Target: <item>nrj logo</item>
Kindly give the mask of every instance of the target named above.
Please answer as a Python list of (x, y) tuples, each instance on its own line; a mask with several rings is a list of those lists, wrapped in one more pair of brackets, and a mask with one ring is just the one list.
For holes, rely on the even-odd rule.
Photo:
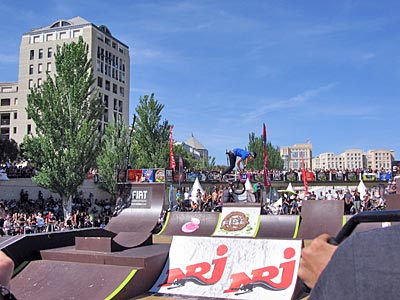
[(223, 244), (218, 247), (216, 253), (220, 258), (213, 259), (211, 264), (207, 262), (202, 262), (186, 266), (186, 273), (179, 268), (169, 269), (167, 273), (168, 276), (163, 284), (159, 286), (173, 286), (168, 289), (175, 288), (185, 286), (186, 282), (191, 282), (195, 284), (204, 286), (207, 285), (212, 285), (216, 283), (220, 280), (223, 273), (225, 269), (227, 258), (228, 247)]
[[(292, 285), (296, 262), (294, 258), (296, 253), (295, 248), (289, 247), (283, 250), (283, 258), (285, 261), (279, 264), (279, 266), (272, 265), (254, 269), (250, 273), (250, 277), (244, 272), (234, 273), (230, 275), (230, 284), (229, 288), (224, 290), (223, 293), (235, 293), (235, 295), (251, 292), (257, 287), (272, 291), (280, 291), (288, 288)], [(214, 285), (220, 281), (225, 270), (228, 257), (228, 247), (222, 244), (217, 247), (216, 254), (217, 257), (210, 262), (201, 262), (187, 266), (184, 271), (180, 268), (175, 268), (167, 270), (167, 277), (163, 283), (158, 287), (168, 287), (168, 289), (180, 288), (189, 283), (202, 286)]]
[(291, 258), (295, 257), (296, 252), (294, 248), (288, 247), (283, 252), (284, 259), (289, 261), (281, 263), (279, 267), (273, 266), (267, 266), (260, 268), (251, 270), (251, 276), (249, 276), (244, 272), (235, 273), (230, 276), (231, 282), (229, 289), (223, 291), (225, 293), (238, 292), (234, 295), (251, 292), (257, 287), (272, 291), (280, 291), (286, 289), (291, 286), (296, 264), (296, 260)]

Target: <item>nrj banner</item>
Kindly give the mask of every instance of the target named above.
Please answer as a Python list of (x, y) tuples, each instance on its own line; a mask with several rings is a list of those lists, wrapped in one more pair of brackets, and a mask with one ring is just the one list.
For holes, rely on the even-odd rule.
[(192, 237), (174, 236), (172, 241), (168, 259), (159, 278), (152, 288), (150, 292), (214, 298), (245, 299), (269, 299), (280, 300), (291, 298), (295, 287), (299, 264), (301, 247), (301, 240), (262, 240), (239, 238)]

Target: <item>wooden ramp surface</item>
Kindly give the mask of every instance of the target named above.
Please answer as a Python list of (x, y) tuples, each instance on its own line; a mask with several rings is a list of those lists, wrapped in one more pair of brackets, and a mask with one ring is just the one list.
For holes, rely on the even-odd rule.
[(123, 210), (118, 216), (111, 218), (105, 229), (109, 231), (117, 233), (122, 232), (152, 232), (156, 226), (163, 208), (165, 188), (164, 184), (151, 183), (153, 184), (125, 184), (124, 187), (126, 189), (125, 193), (129, 195), (134, 195), (138, 194), (142, 195), (146, 195), (144, 200), (141, 199), (143, 206), (135, 205), (140, 200), (131, 199), (131, 206)]
[(287, 239), (291, 239), (296, 237), (298, 228), (300, 221), (300, 215), (260, 215), (260, 225), (256, 238), (270, 238)]
[(215, 230), (215, 228), (218, 222), (219, 213), (215, 212), (174, 212), (169, 213), (167, 217), (167, 221), (159, 235), (170, 236), (176, 235), (191, 236), (211, 236)]
[(326, 233), (334, 237), (340, 230), (343, 224), (344, 208), (344, 200), (315, 200), (303, 201), (302, 206), (301, 217), (302, 217), (297, 238), (302, 239), (313, 239), (323, 233)]
[(63, 299), (113, 299), (117, 300), (130, 299), (148, 292), (161, 273), (168, 256), (169, 245), (150, 245), (114, 253), (75, 250), (74, 247), (68, 247), (42, 251), (43, 260), (32, 261), (19, 273), (12, 280), (13, 291), (18, 299), (40, 299), (44, 300)]

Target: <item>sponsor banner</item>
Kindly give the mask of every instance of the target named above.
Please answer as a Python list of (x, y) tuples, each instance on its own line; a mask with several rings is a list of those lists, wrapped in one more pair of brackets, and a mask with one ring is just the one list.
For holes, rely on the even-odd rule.
[(147, 182), (154, 182), (154, 170), (152, 169), (142, 169), (142, 174), (143, 178), (142, 181)]
[(160, 293), (200, 297), (234, 299), (272, 299), (276, 300), (291, 299), (296, 284), (301, 248), (301, 240), (268, 240), (196, 237), (174, 236), (172, 241), (168, 259), (160, 276), (150, 291)]
[(305, 173), (306, 179), (308, 181), (314, 181), (315, 179), (314, 173), (311, 171), (306, 171), (306, 175)]
[(117, 183), (125, 183), (127, 179), (127, 170), (125, 169), (121, 169), (117, 171)]
[(173, 182), (174, 178), (174, 170), (172, 169), (167, 169), (169, 168), (165, 169), (165, 182)]
[(135, 170), (131, 169), (129, 169), (128, 172), (128, 178), (127, 180), (131, 182), (140, 182), (142, 177), (142, 170), (140, 169)]
[(151, 206), (152, 189), (151, 188), (139, 187), (132, 187), (131, 194), (131, 203), (130, 207), (133, 208), (150, 208)]
[(224, 207), (221, 214), (213, 236), (226, 236), (249, 237), (256, 237), (259, 228), (260, 218), (260, 207), (251, 207), (241, 206), (239, 207)]
[(165, 181), (165, 169), (155, 169), (154, 172), (154, 178), (155, 182), (160, 183), (164, 183)]

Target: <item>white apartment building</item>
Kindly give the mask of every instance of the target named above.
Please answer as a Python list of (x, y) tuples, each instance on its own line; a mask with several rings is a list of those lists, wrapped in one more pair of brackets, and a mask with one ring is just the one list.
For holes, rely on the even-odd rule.
[(387, 170), (391, 170), (392, 166), (392, 162), (394, 161), (395, 153), (393, 150), (381, 149), (378, 149), (374, 150), (368, 150), (366, 155), (367, 159), (367, 166), (373, 170), (379, 170), (383, 169)]
[(75, 41), (82, 37), (89, 47), (89, 57), (92, 61), (94, 71), (95, 85), (99, 90), (105, 105), (105, 110), (100, 129), (107, 123), (114, 119), (121, 119), (129, 125), (130, 64), (129, 48), (113, 36), (105, 25), (97, 26), (80, 17), (70, 19), (57, 21), (47, 26), (35, 29), (23, 34), (20, 47), (18, 83), (0, 83), (0, 114), (1, 138), (10, 138), (15, 140), (18, 144), (22, 142), (25, 135), (31, 133), (35, 134), (35, 125), (28, 117), (25, 109), (27, 105), (27, 97), (32, 87), (41, 85), (45, 79), (48, 72), (51, 76), (55, 71), (55, 65), (54, 54), (58, 45)]
[(295, 169), (302, 169), (302, 163), (304, 159), (304, 164), (306, 169), (312, 169), (312, 144), (307, 143), (305, 144), (295, 144), (292, 146), (284, 146), (280, 148), (280, 155), (283, 160), (284, 164), (284, 170)]
[(364, 163), (363, 154), (362, 150), (356, 149), (350, 149), (338, 155), (337, 155), (332, 152), (322, 153), (314, 158), (313, 159), (313, 167), (316, 169), (341, 169), (339, 170), (350, 169), (348, 170), (364, 168)]
[(0, 83), (0, 138), (8, 139), (13, 133), (14, 135), (17, 133), (17, 129), (15, 125), (13, 126), (18, 118), (18, 83), (15, 82), (11, 83)]
[(344, 152), (337, 155), (331, 152), (323, 153), (313, 158), (313, 168), (318, 169), (337, 169), (342, 170), (346, 169), (350, 170), (357, 169), (362, 169), (371, 168), (373, 171), (383, 169), (391, 169), (395, 154), (393, 150), (380, 149), (378, 150), (368, 150), (367, 153), (363, 153), (363, 151), (359, 149), (349, 149)]

